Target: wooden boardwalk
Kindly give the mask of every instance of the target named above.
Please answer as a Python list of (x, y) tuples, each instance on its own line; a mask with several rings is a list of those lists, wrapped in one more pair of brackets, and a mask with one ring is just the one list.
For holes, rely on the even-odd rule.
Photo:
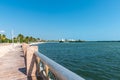
[[(37, 46), (29, 46), (28, 48), (26, 44), (24, 44), (24, 46), (23, 44), (21, 48), (21, 45), (19, 45), (12, 47), (12, 46), (8, 48), (5, 48), (1, 49), (0, 54), (4, 51), (4, 50), (7, 51), (7, 53), (1, 57), (0, 58), (0, 80), (49, 80), (50, 78), (55, 77), (59, 79), (60, 80), (85, 80), (81, 77), (80, 77), (72, 72), (56, 63), (48, 58), (41, 54), (40, 56), (36, 55), (35, 52), (36, 50), (37, 52), (38, 48)], [(43, 59), (45, 67), (45, 69), (43, 70), (40, 67), (40, 60), (39, 58)], [(51, 77), (47, 75), (47, 76), (43, 74), (43, 72), (44, 71), (44, 73), (47, 74), (48, 74), (48, 69), (52, 71), (53, 71), (53, 75), (51, 75)], [(47, 63), (48, 62), (50, 66), (45, 65), (47, 64)], [(26, 67), (25, 66), (25, 61), (26, 63)], [(10, 49), (9, 50), (5, 50), (6, 49)], [(43, 71), (41, 71), (40, 73), (40, 69)], [(56, 75), (56, 76), (54, 75), (55, 73)], [(24, 49), (24, 54), (23, 52)], [(26, 74), (27, 71), (27, 76)], [(22, 49), (23, 47), (23, 51)], [(27, 49), (27, 53), (26, 51)], [(55, 72), (54, 70), (55, 68)], [(45, 63), (46, 61), (46, 64)], [(26, 68), (27, 67), (27, 70)], [(71, 75), (73, 76), (70, 76)], [(30, 77), (27, 77), (28, 76)]]
[(25, 72), (26, 72), (24, 60), (22, 48), (20, 46), (21, 45), (14, 47), (14, 48), (2, 57), (0, 59), (0, 80), (28, 80), (26, 75)]

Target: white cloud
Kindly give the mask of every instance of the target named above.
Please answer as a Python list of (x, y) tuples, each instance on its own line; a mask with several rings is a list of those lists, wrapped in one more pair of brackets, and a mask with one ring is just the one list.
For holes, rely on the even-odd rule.
[(0, 30), (0, 33), (5, 33), (5, 31), (4, 30)]

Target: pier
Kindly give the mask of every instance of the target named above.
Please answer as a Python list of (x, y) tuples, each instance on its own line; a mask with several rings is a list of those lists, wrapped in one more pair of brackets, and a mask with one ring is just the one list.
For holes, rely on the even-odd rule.
[(39, 52), (38, 50), (38, 46), (34, 46), (30, 45), (23, 43), (25, 44), (14, 46), (13, 49), (6, 54), (2, 57), (0, 59), (0, 80), (85, 80), (85, 79), (81, 77), (69, 70), (57, 63), (47, 57)]

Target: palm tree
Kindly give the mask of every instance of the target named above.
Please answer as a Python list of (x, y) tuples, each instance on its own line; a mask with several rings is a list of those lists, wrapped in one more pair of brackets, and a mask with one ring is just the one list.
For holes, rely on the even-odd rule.
[(18, 40), (15, 36), (13, 39), (16, 44)]
[(0, 34), (0, 44), (2, 41), (2, 34)]
[(4, 41), (6, 39), (6, 35), (3, 34), (2, 37)]
[(2, 34), (4, 35), (0, 34), (0, 42), (6, 42), (6, 35)]
[(29, 36), (26, 36), (24, 40), (26, 43), (29, 43)]
[(31, 42), (33, 42), (33, 37), (31, 35), (29, 38), (30, 43)]
[(17, 39), (20, 39), (20, 43), (22, 43), (24, 39), (24, 35), (20, 34), (17, 36)]

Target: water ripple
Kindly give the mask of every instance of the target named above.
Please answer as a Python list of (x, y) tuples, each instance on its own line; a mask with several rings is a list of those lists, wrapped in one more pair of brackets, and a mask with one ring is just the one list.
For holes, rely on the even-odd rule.
[(71, 70), (79, 75), (84, 77), (87, 80), (120, 80), (120, 42), (86, 42), (84, 43), (52, 43), (40, 44), (39, 48), (40, 52), (41, 52), (45, 55), (54, 60), (60, 64)]

